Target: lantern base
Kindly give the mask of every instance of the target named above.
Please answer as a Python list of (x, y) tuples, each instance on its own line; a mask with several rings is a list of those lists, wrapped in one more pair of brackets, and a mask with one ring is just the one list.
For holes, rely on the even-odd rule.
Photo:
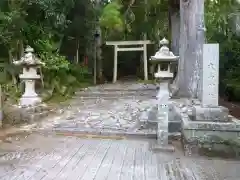
[(42, 102), (41, 98), (37, 96), (33, 96), (35, 97), (24, 97), (20, 98), (20, 100), (19, 105), (22, 106), (33, 106)]
[(156, 142), (151, 142), (149, 145), (150, 150), (154, 151), (155, 152), (164, 152), (173, 153), (175, 150), (174, 146), (171, 144), (167, 144), (161, 145), (163, 144), (159, 144)]

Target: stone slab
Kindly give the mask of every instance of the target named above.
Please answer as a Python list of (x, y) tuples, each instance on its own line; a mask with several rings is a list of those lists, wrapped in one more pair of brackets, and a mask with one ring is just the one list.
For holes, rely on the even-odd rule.
[(229, 120), (229, 116), (228, 118), (229, 112), (228, 108), (222, 107), (221, 106), (215, 107), (207, 107), (197, 106), (193, 106), (192, 111), (192, 120), (195, 121), (205, 121), (222, 122), (228, 122)]

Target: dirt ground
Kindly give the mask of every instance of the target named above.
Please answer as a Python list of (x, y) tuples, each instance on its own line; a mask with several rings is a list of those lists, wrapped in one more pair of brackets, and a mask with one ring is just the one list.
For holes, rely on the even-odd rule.
[(226, 100), (222, 98), (220, 98), (219, 101), (219, 105), (226, 107), (229, 109), (229, 113), (233, 116), (237, 118), (240, 118), (240, 103), (238, 102), (231, 102)]

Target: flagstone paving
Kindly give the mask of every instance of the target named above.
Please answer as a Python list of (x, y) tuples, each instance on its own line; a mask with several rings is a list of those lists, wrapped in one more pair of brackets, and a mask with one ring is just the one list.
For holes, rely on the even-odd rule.
[[(156, 102), (155, 93), (156, 95), (156, 88), (154, 85), (134, 84), (120, 84), (112, 85), (106, 84), (108, 85), (88, 88), (84, 91), (79, 91), (73, 100), (72, 99), (71, 107), (65, 111), (64, 115), (55, 118), (55, 123), (51, 123), (47, 130), (51, 130), (61, 132), (72, 132), (96, 134), (109, 135), (133, 135), (152, 136), (150, 137), (156, 136), (156, 128), (143, 129), (139, 119), (146, 118), (147, 112)], [(46, 124), (45, 122), (39, 127), (46, 130)]]

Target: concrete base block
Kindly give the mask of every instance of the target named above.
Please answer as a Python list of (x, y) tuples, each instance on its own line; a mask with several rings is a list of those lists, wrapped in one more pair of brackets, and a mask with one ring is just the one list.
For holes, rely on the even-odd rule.
[(215, 107), (204, 107), (197, 105), (199, 106), (193, 106), (192, 111), (192, 119), (190, 120), (197, 121), (205, 121), (222, 122), (227, 122), (229, 121), (228, 114), (229, 116), (229, 112), (228, 108), (222, 107), (221, 106)]
[(164, 145), (166, 144), (162, 145), (157, 143), (158, 142), (152, 142), (154, 143), (150, 143), (150, 150), (154, 151), (155, 152), (169, 152), (170, 153), (175, 151), (175, 150), (174, 146), (170, 144), (168, 144)]
[(239, 139), (240, 135), (240, 122), (239, 120), (235, 118), (230, 116), (231, 121), (229, 122), (223, 122), (195, 121), (191, 121), (186, 115), (182, 120), (182, 136), (184, 140), (184, 146), (193, 147), (194, 147), (194, 149), (201, 147), (201, 148), (208, 147), (213, 150), (215, 150), (228, 151), (229, 147), (229, 143), (237, 139)]
[(177, 121), (169, 121), (168, 127), (168, 131), (169, 133), (180, 132), (181, 130), (181, 122)]
[(230, 153), (229, 149), (240, 149), (240, 120), (232, 116), (228, 115), (228, 109), (224, 107), (216, 106), (218, 107), (203, 107), (200, 105), (193, 105), (189, 106), (189, 109), (194, 110), (190, 113), (187, 111), (182, 111), (183, 106), (178, 105), (181, 103), (177, 102), (174, 104), (175, 112), (179, 118), (181, 122), (181, 134), (182, 142), (184, 146), (186, 154), (192, 155), (196, 150), (196, 153), (199, 149), (207, 149), (217, 151), (224, 151)]
[(235, 118), (231, 116), (228, 118), (232, 120), (228, 122), (220, 122), (202, 121), (193, 121), (187, 116), (182, 116), (182, 130), (190, 130), (203, 131), (212, 132), (210, 131), (219, 132), (240, 132), (240, 121)]

